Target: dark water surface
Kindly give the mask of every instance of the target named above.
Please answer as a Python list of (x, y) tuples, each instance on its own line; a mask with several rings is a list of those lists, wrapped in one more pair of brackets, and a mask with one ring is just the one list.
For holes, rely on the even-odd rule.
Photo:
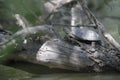
[(93, 73), (95, 74), (91, 73), (71, 73), (73, 74), (66, 73), (68, 74), (63, 73), (61, 74), (54, 74), (40, 75), (40, 76), (29, 79), (30, 80), (120, 80), (120, 78), (119, 74), (97, 74)]
[(0, 65), (0, 80), (120, 80), (120, 76), (119, 73), (82, 73), (70, 71), (65, 70), (51, 69), (46, 68), (48, 67), (38, 65), (34, 65), (29, 63), (19, 62), (15, 62), (17, 63), (11, 63), (6, 65), (8, 66), (4, 66)]

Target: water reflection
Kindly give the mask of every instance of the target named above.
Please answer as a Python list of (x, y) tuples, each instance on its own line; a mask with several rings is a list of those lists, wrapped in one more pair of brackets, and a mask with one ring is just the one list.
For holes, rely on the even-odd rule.
[(28, 78), (30, 78), (34, 75), (32, 74), (22, 70), (11, 67), (2, 65), (0, 63), (0, 80), (18, 80)]
[[(42, 66), (24, 62), (19, 62), (15, 63), (13, 62), (7, 65), (14, 67), (14, 69), (21, 69), (19, 70), (13, 70), (13, 68), (9, 68), (4, 66), (2, 67), (0, 67), (0, 80), (120, 80), (120, 78), (119, 73), (78, 73), (71, 71), (64, 70), (52, 69), (48, 69), (48, 67)], [(28, 73), (33, 73), (32, 75)], [(24, 71), (19, 71), (22, 70)]]
[(79, 73), (81, 74), (78, 73), (74, 74), (76, 73), (72, 74), (71, 73), (69, 74), (55, 74), (45, 75), (41, 75), (38, 77), (32, 78), (28, 80), (120, 80), (120, 76), (117, 74), (97, 74), (93, 73), (95, 74), (88, 73), (84, 74), (86, 73)]

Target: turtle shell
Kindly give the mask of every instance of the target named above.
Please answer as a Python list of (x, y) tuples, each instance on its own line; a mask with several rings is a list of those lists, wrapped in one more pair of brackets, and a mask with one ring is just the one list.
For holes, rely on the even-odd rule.
[(84, 27), (79, 27), (81, 28), (77, 27), (71, 27), (71, 31), (68, 32), (69, 36), (79, 39), (83, 40), (94, 41), (99, 41), (100, 39), (98, 34), (94, 31), (89, 29), (90, 28)]

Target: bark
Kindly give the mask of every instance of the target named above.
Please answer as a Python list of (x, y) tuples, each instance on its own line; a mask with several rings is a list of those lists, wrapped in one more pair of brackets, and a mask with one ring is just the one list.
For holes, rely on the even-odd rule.
[(96, 25), (95, 28), (97, 28), (97, 29), (109, 43), (119, 51), (120, 51), (120, 45), (113, 37), (113, 36), (106, 31), (104, 26), (93, 14), (86, 5), (84, 6), (83, 4), (83, 8), (89, 18), (90, 17), (92, 19), (94, 24)]
[[(105, 31), (104, 26), (103, 24), (99, 23), (100, 25), (99, 26), (100, 30), (105, 38), (108, 39), (106, 40), (110, 42), (109, 43), (113, 46), (119, 51), (120, 51), (120, 45), (112, 36), (112, 35)], [(118, 54), (120, 54), (119, 52)]]
[[(2, 62), (1, 58), (2, 59), (8, 59), (8, 56), (13, 54), (13, 53), (21, 50), (21, 52), (23, 48), (24, 50), (24, 47), (22, 46), (28, 47), (30, 46), (26, 44), (31, 44), (28, 42), (33, 41), (33, 43), (36, 41), (42, 43), (43, 43), (47, 40), (51, 38), (56, 37), (56, 35), (54, 33), (53, 27), (49, 25), (40, 25), (42, 26), (28, 27), (25, 29), (20, 30), (15, 33), (16, 34), (11, 35), (0, 33), (0, 55), (1, 59), (0, 57), (0, 62)], [(32, 47), (33, 45), (29, 45), (32, 46), (28, 49), (32, 50), (30, 51), (34, 53), (33, 51), (34, 51)], [(36, 45), (37, 47), (39, 46), (37, 45)], [(40, 49), (40, 46), (39, 47)]]
[[(75, 71), (86, 72), (93, 72), (91, 71), (99, 72), (117, 70), (115, 71), (120, 71), (120, 56), (117, 55), (118, 52), (115, 50), (108, 47), (107, 46), (107, 50), (105, 46), (104, 47), (98, 44), (96, 46), (96, 51), (94, 52), (90, 52), (89, 50), (90, 44), (87, 44), (86, 43), (80, 46), (76, 46), (66, 42), (62, 41), (58, 39), (52, 39), (54, 40), (50, 40), (44, 43), (42, 46), (40, 44), (37, 48), (33, 47), (35, 48), (32, 47), (38, 45), (38, 43), (33, 43), (35, 44), (31, 47), (33, 51), (31, 53), (31, 50), (27, 52), (26, 51), (19, 54), (17, 54), (17, 59), (28, 61), (33, 63), (47, 66), (51, 68), (55, 68), (71, 70)], [(39, 48), (40, 46), (40, 50)], [(86, 48), (85, 46), (86, 45)]]
[[(44, 36), (48, 34), (48, 35), (52, 37), (52, 36), (56, 37), (55, 33), (54, 35), (54, 30), (52, 26), (48, 25), (42, 25), (40, 26), (28, 27), (25, 29), (20, 30), (15, 33), (14, 34), (10, 36), (11, 37), (6, 40), (2, 42), (0, 42), (0, 46), (1, 46), (5, 45), (13, 40), (15, 40), (16, 37), (25, 37), (32, 34), (40, 33), (42, 35), (39, 35), (39, 36), (43, 35), (41, 36), (45, 35)], [(26, 29), (27, 29), (27, 30), (26, 31)], [(22, 41), (22, 38), (21, 39)]]
[[(12, 40), (17, 36), (25, 36), (27, 35), (36, 33), (40, 31), (40, 35), (42, 32), (49, 35), (54, 35), (59, 38), (58, 39), (54, 39), (46, 41), (46, 39), (44, 42), (31, 40), (28, 39), (28, 41), (24, 46), (23, 44), (24, 51), (22, 51), (14, 55), (13, 59), (28, 61), (34, 63), (47, 66), (51, 68), (58, 68), (71, 70), (75, 71), (86, 72), (94, 71), (97, 72), (110, 71), (115, 70), (120, 72), (120, 55), (119, 50), (120, 52), (120, 46), (118, 42), (114, 40), (114, 39), (110, 34), (105, 31), (104, 27), (94, 16), (89, 10), (86, 6), (82, 5), (84, 10), (85, 10), (89, 18), (92, 18), (93, 24), (95, 21), (95, 25), (94, 27), (99, 30), (106, 40), (107, 41), (112, 45), (116, 48), (115, 49), (110, 47), (110, 46), (106, 41), (104, 45), (97, 43), (95, 49), (95, 51), (90, 51), (90, 48), (91, 44), (84, 42), (80, 42), (79, 41), (80, 45), (77, 45), (71, 42), (62, 40), (58, 36), (52, 27), (47, 25), (48, 26), (42, 25), (44, 26), (30, 27), (26, 27), (23, 30), (19, 31), (12, 36), (7, 42), (8, 42)], [(6, 43), (6, 42), (4, 42), (0, 44), (0, 46)], [(24, 28), (24, 25), (20, 25), (23, 26)]]

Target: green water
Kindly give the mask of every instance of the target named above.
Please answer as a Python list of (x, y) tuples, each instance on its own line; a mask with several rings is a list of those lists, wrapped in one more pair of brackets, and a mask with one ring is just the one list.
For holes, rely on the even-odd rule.
[(52, 74), (39, 74), (38, 76), (38, 74), (35, 76), (31, 76), (33, 77), (26, 75), (26, 77), (24, 76), (17, 76), (6, 78), (5, 76), (1, 76), (0, 79), (1, 80), (120, 80), (120, 78), (119, 74), (110, 74), (106, 73), (108, 74), (101, 73), (103, 74), (91, 73), (56, 73)]
[(13, 63), (15, 62), (8, 64), (7, 65), (7, 66), (0, 65), (0, 80), (120, 80), (120, 78), (119, 73), (82, 73), (70, 71), (65, 70), (51, 69), (48, 68), (44, 66), (29, 64), (31, 63), (19, 62)]
[(0, 80), (18, 80), (32, 77), (34, 75), (31, 73), (29, 73), (25, 71), (11, 67), (6, 66), (2, 65), (0, 65)]
[(76, 73), (78, 74), (74, 73), (70, 74), (69, 73), (65, 74), (66, 73), (62, 74), (51, 74), (45, 75), (41, 75), (37, 77), (31, 78), (28, 80), (120, 80), (120, 78), (119, 74), (98, 74), (84, 73)]

